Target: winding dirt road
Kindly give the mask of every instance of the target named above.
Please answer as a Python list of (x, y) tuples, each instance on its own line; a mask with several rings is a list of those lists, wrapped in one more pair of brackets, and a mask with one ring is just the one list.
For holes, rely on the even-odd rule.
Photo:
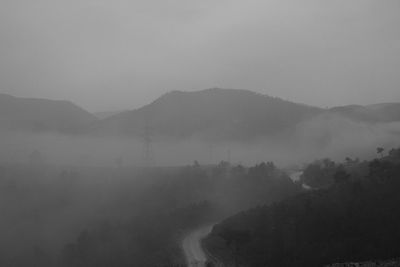
[(207, 258), (206, 254), (203, 249), (201, 245), (201, 241), (211, 232), (213, 225), (209, 225), (200, 228), (190, 233), (184, 238), (183, 243), (183, 248), (187, 263), (187, 267), (206, 267)]

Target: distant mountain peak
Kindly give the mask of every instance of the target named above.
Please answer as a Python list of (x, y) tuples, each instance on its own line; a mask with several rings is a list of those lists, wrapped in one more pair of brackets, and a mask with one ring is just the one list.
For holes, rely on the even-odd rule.
[[(99, 126), (99, 130), (108, 131), (125, 135), (139, 135), (143, 132), (144, 122), (149, 123), (154, 130), (154, 134), (174, 138), (185, 138), (193, 136), (200, 136), (212, 139), (249, 139), (259, 136), (278, 133), (293, 127), (300, 121), (320, 111), (321, 109), (302, 105), (247, 90), (235, 89), (211, 88), (205, 90), (185, 92), (181, 91), (172, 91), (163, 95), (152, 103), (139, 109), (119, 114), (106, 120)], [(284, 114), (277, 117), (276, 114)]]

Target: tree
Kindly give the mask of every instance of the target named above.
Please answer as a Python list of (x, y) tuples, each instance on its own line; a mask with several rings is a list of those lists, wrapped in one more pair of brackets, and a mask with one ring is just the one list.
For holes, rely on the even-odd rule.
[(389, 152), (389, 156), (393, 159), (400, 159), (400, 149), (391, 149)]
[(248, 231), (240, 230), (224, 229), (224, 231), (219, 234), (225, 241), (228, 246), (232, 249), (234, 258), (235, 266), (238, 266), (238, 257), (241, 251), (240, 251), (245, 245), (251, 241), (251, 236), (249, 232)]
[(377, 150), (377, 154), (379, 154), (381, 158), (383, 157), (383, 153), (385, 149), (383, 147), (379, 147), (375, 150)]
[(335, 172), (334, 177), (335, 184), (340, 184), (345, 183), (349, 181), (350, 176), (342, 167)]

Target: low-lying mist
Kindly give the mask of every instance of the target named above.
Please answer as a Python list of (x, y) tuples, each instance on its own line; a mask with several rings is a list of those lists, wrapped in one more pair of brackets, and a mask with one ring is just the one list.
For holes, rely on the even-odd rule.
[[(184, 233), (199, 224), (219, 220), (223, 217), (256, 205), (280, 200), (301, 191), (301, 187), (275, 166), (300, 166), (315, 159), (329, 157), (342, 160), (346, 157), (372, 158), (375, 154), (376, 147), (395, 147), (399, 145), (400, 123), (371, 124), (361, 123), (335, 116), (319, 116), (277, 136), (261, 138), (248, 142), (216, 142), (200, 136), (181, 140), (174, 140), (154, 136), (147, 146), (157, 168), (141, 168), (151, 163), (144, 159), (147, 144), (140, 138), (113, 136), (96, 136), (3, 132), (0, 137), (0, 209), (4, 218), (0, 223), (1, 242), (0, 266), (29, 266), (33, 262), (42, 266), (117, 266), (123, 263), (133, 263), (137, 266), (157, 266), (159, 262), (182, 263), (182, 257), (178, 244)], [(261, 162), (271, 163), (254, 165)]]
[[(250, 142), (220, 141), (206, 141), (206, 138), (198, 136), (181, 140), (171, 139), (155, 136), (150, 144), (149, 150), (155, 166), (180, 166), (190, 164), (196, 160), (202, 164), (216, 164), (221, 161), (250, 165), (265, 161), (273, 161), (281, 166), (300, 164), (322, 157), (330, 157), (334, 159), (342, 159), (347, 156), (354, 157), (370, 158), (374, 155), (376, 146), (391, 147), (399, 146), (400, 128), (400, 122), (372, 124), (357, 122), (342, 117), (330, 115), (321, 115), (305, 122), (298, 124), (296, 128), (276, 136), (259, 138)], [(145, 160), (146, 146), (143, 138), (136, 137), (67, 135), (48, 133), (20, 133), (3, 132), (0, 137), (0, 162), (10, 162), (27, 163), (31, 161), (33, 152), (39, 153), (44, 163), (60, 165), (85, 166), (142, 166), (149, 163)]]

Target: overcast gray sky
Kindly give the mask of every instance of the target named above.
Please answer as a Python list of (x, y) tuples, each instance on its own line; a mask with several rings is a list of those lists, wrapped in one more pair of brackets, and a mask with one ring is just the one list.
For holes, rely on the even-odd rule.
[(394, 0), (162, 0), (0, 0), (0, 92), (21, 96), (70, 100), (92, 111), (135, 108), (148, 103), (167, 91), (176, 90), (196, 90), (214, 87), (247, 89), (295, 101), (321, 106), (329, 106), (353, 103), (368, 103), (400, 101), (400, 0)]

